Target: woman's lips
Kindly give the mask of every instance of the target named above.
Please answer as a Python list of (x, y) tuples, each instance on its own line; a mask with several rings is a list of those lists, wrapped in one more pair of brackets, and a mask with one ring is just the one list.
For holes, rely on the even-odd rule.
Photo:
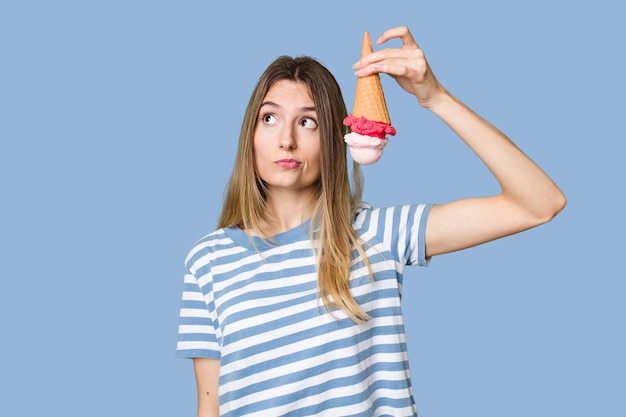
[(275, 164), (285, 169), (292, 169), (297, 168), (301, 164), (298, 160), (292, 159), (283, 159), (275, 161)]

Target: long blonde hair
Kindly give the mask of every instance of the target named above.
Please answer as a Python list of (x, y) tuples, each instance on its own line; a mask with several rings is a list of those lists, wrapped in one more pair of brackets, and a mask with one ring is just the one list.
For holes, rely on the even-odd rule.
[(319, 291), (327, 311), (332, 312), (332, 308), (340, 308), (353, 320), (358, 323), (367, 320), (368, 316), (354, 299), (349, 286), (349, 278), (352, 260), (352, 252), (356, 247), (369, 269), (369, 264), (358, 236), (352, 227), (352, 222), (357, 206), (361, 202), (363, 178), (358, 164), (353, 163), (351, 185), (347, 167), (346, 148), (343, 138), (347, 128), (342, 124), (347, 112), (339, 85), (332, 74), (314, 58), (303, 56), (294, 58), (283, 56), (276, 59), (261, 76), (252, 94), (243, 119), (235, 165), (226, 191), (223, 209), (217, 227), (239, 227), (258, 230), (265, 235), (260, 223), (268, 221), (265, 202), (266, 193), (263, 182), (257, 173), (254, 160), (253, 136), (261, 103), (269, 90), (279, 79), (306, 83), (316, 107), (321, 144), (320, 177), (312, 224), (317, 227), (314, 238), (317, 243), (316, 247)]

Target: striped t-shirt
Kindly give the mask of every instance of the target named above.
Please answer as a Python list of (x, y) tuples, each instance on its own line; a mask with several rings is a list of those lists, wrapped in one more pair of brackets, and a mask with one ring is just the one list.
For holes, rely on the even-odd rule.
[(275, 236), (273, 242), (247, 236), (240, 228), (219, 229), (201, 239), (190, 252), (186, 260), (177, 347), (177, 357), (204, 357), (220, 359), (219, 395), (221, 417), (246, 416), (416, 416), (411, 386), (404, 326), (400, 302), (404, 265), (426, 265), (424, 239), (426, 220), (431, 205), (409, 205), (378, 209), (363, 204), (354, 219), (353, 226), (365, 243), (364, 247), (374, 272), (374, 281), (370, 279), (367, 268), (355, 251), (350, 284), (355, 299), (371, 318), (364, 324), (356, 324), (340, 310), (327, 314), (319, 295), (309, 222)]

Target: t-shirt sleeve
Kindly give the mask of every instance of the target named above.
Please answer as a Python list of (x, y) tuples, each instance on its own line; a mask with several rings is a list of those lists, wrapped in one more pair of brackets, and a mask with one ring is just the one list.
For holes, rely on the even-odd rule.
[(180, 307), (178, 333), (176, 349), (176, 356), (182, 358), (206, 357), (220, 359), (219, 338), (219, 327), (217, 322), (212, 287), (211, 275), (205, 266), (199, 280), (197, 272), (193, 272), (187, 267), (184, 276), (182, 296)]
[(430, 261), (430, 257), (426, 258), (425, 235), (426, 227), (428, 216), (432, 207), (432, 204), (422, 204), (424, 205), (410, 206), (414, 212), (408, 224), (411, 228), (410, 234), (408, 232), (409, 237), (405, 242), (406, 247), (405, 254), (406, 265), (412, 265), (427, 266)]
[(357, 222), (362, 228), (362, 236), (366, 241), (370, 238), (378, 239), (396, 258), (396, 262), (406, 265), (428, 266), (430, 259), (426, 257), (425, 238), (426, 225), (432, 204), (415, 204), (372, 209), (365, 209), (357, 215)]

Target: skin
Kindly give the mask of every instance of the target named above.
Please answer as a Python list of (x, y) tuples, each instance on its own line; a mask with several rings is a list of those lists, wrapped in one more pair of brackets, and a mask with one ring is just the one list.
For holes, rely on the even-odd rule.
[[(466, 145), (470, 147), (489, 169), (500, 184), (501, 192), (494, 196), (469, 198), (433, 206), (426, 227), (426, 255), (433, 256), (464, 249), (528, 229), (547, 222), (562, 210), (567, 202), (565, 196), (552, 180), (505, 135), (458, 100), (438, 82), (421, 50), (407, 27), (402, 26), (386, 30), (375, 43), (380, 44), (396, 38), (402, 40), (402, 47), (382, 49), (363, 58), (353, 65), (357, 76), (365, 76), (375, 73), (385, 73), (393, 77), (404, 90), (415, 96), (422, 107), (433, 112), (455, 132)], [(315, 160), (319, 153), (319, 134), (301, 125), (303, 118), (309, 117), (315, 120), (315, 111), (303, 110), (313, 104), (306, 86), (292, 82), (278, 82), (267, 94), (266, 99), (274, 104), (263, 105), (261, 112), (268, 111), (276, 116), (278, 123), (259, 123), (254, 140), (257, 167), (261, 176), (269, 184), (268, 208), (274, 221), (266, 229), (273, 234), (295, 227), (312, 214), (310, 206), (319, 170)], [(216, 396), (204, 394), (216, 392), (219, 373), (219, 361), (207, 359), (194, 359), (199, 397), (199, 417), (218, 416)], [(303, 160), (302, 166), (282, 172), (271, 163), (281, 156)]]
[(198, 417), (219, 417), (219, 406), (218, 389), (220, 361), (215, 359), (205, 358), (194, 358), (193, 363), (196, 380), (198, 403), (198, 408), (197, 413)]
[[(309, 92), (308, 86), (304, 83), (285, 80), (280, 80), (273, 85), (267, 93), (259, 112), (259, 119), (254, 132), (253, 143), (257, 173), (264, 180), (267, 190), (266, 201), (268, 213), (273, 222), (261, 225), (272, 235), (293, 228), (312, 215), (312, 205), (316, 192), (318, 179), (320, 175), (320, 157), (321, 147), (314, 102)], [(295, 167), (285, 166), (281, 161), (297, 161)], [(247, 233), (258, 234), (258, 231), (250, 230)]]

